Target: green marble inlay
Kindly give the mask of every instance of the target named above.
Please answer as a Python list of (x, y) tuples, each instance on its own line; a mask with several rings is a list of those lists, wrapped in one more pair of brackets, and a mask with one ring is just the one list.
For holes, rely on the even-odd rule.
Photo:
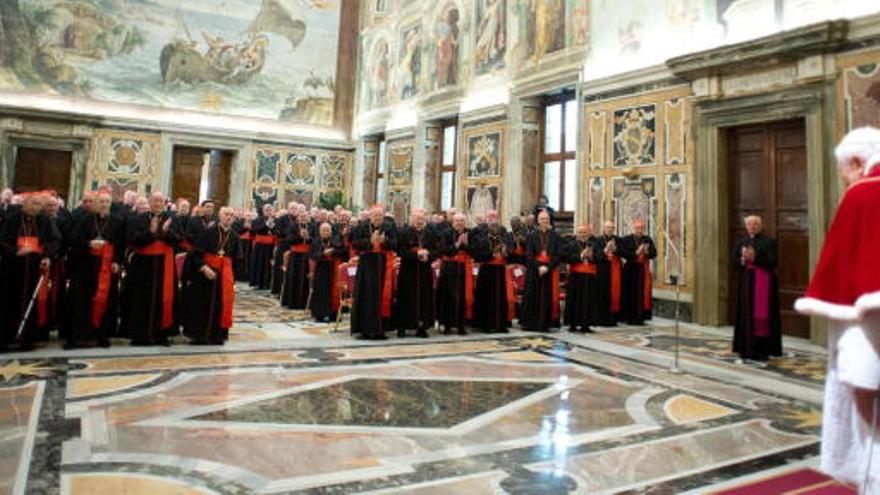
[(471, 419), (546, 388), (551, 384), (543, 383), (374, 379), (363, 378), (223, 410), (191, 418), (198, 420), (293, 424), (447, 428)]

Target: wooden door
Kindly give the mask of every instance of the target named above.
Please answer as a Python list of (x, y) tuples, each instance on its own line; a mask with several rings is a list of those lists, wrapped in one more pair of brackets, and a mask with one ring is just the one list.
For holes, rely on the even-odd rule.
[(17, 149), (13, 188), (19, 192), (25, 192), (41, 190), (56, 190), (62, 198), (69, 199), (69, 193), (72, 164), (72, 152), (55, 150), (22, 147)]
[(175, 201), (179, 198), (185, 198), (193, 205), (197, 205), (199, 201), (199, 194), (203, 167), (207, 150), (194, 148), (176, 147), (174, 151), (172, 189), (172, 197)]
[(198, 148), (176, 147), (174, 151), (174, 165), (172, 187), (172, 197), (176, 199), (182, 197), (187, 199), (194, 205), (199, 203), (204, 167), (207, 159), (208, 169), (205, 178), (207, 182), (205, 199), (211, 199), (215, 201), (218, 207), (228, 205), (229, 195), (229, 183), (233, 153), (225, 150), (213, 150)]
[[(809, 280), (809, 261), (807, 199), (807, 169), (805, 124), (803, 120), (782, 122), (733, 128), (728, 133), (729, 155), (729, 182), (731, 205), (729, 228), (730, 237), (729, 256), (737, 239), (745, 234), (742, 219), (751, 214), (762, 216), (765, 234), (778, 240), (779, 255), (778, 274), (783, 334), (809, 338), (809, 319), (793, 311), (794, 301), (803, 294)], [(731, 269), (730, 286), (730, 319), (735, 319), (736, 290), (737, 284), (733, 259), (727, 259)]]

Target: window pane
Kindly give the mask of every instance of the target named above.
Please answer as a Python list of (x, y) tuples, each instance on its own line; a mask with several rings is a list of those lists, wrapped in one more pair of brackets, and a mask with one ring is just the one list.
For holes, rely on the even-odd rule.
[(559, 211), (560, 175), (560, 162), (556, 161), (552, 162), (548, 162), (544, 164), (543, 191), (548, 198), (548, 204), (555, 210)]
[(456, 131), (456, 126), (449, 126), (444, 129), (443, 156), (443, 165), (455, 165), (455, 153)]
[(386, 182), (384, 178), (377, 179), (377, 202), (386, 203)]
[(566, 160), (565, 163), (564, 186), (564, 211), (572, 212), (576, 209), (577, 191), (577, 183), (578, 185), (576, 160)]
[(546, 107), (545, 112), (545, 153), (558, 153), (561, 151), (562, 123), (562, 104), (557, 104)]
[(565, 151), (570, 152), (576, 151), (577, 145), (577, 125), (578, 115), (577, 100), (571, 100), (566, 102), (565, 113), (565, 135), (566, 147)]
[(379, 174), (384, 174), (386, 167), (386, 141), (380, 141), (379, 146), (379, 152), (377, 165)]
[(443, 172), (441, 182), (441, 209), (446, 210), (453, 206), (454, 198), (454, 194), (455, 172)]

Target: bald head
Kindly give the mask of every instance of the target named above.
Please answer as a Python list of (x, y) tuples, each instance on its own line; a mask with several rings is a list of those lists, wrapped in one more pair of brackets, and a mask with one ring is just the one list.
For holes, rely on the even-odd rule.
[(165, 204), (165, 197), (163, 193), (159, 192), (153, 192), (149, 197), (149, 209), (151, 213), (156, 214), (160, 213), (164, 210)]
[(616, 226), (614, 221), (612, 220), (606, 220), (603, 225), (603, 234), (607, 236), (611, 236), (615, 234)]
[(112, 196), (108, 193), (100, 193), (95, 197), (94, 208), (95, 211), (99, 216), (104, 217), (109, 214), (112, 201)]
[(582, 224), (577, 227), (576, 232), (576, 238), (581, 242), (585, 242), (590, 237), (591, 233), (591, 225)]
[(537, 220), (539, 228), (543, 231), (549, 230), (551, 226), (549, 213), (545, 210), (542, 210), (538, 215)]
[(411, 224), (414, 228), (420, 229), (424, 228), (427, 222), (427, 213), (425, 209), (420, 208), (412, 209), (411, 218)]
[(225, 229), (230, 228), (233, 223), (235, 219), (235, 212), (233, 208), (229, 207), (222, 207), (219, 212), (218, 217), (220, 226)]

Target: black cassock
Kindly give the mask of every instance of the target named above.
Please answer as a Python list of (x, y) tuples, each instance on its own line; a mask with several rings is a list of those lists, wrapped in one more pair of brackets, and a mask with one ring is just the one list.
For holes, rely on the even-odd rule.
[(513, 282), (509, 279), (507, 271), (507, 257), (515, 251), (514, 237), (502, 226), (491, 227), (483, 225), (472, 230), (474, 259), (480, 266), (475, 285), (474, 305), (475, 309), (473, 324), (483, 330), (493, 332), (507, 332), (511, 325), (516, 309)]
[[(438, 283), (437, 306), (437, 314), (438, 320), (448, 333), (451, 328), (456, 328), (463, 334), (465, 325), (473, 318), (473, 286), (475, 282), (473, 272), (473, 256), (471, 232), (466, 229), (460, 233), (450, 227), (440, 229), (437, 241), (437, 252), (443, 259)], [(455, 244), (462, 233), (468, 233), (468, 242), (459, 247)]]
[[(562, 238), (552, 229), (545, 232), (537, 231), (530, 233), (526, 242), (526, 255), (527, 263), (526, 284), (521, 317), (521, 324), (525, 330), (547, 332), (552, 327), (560, 327), (559, 288), (559, 274), (558, 269), (559, 255), (562, 244)], [(549, 270), (543, 277), (539, 275), (539, 266), (547, 266)]]
[[(597, 264), (596, 295), (598, 310), (596, 318), (596, 326), (615, 326), (619, 320), (620, 316), (622, 273), (621, 238), (615, 235), (609, 236), (604, 235), (593, 238), (596, 245)], [(610, 256), (605, 253), (606, 247), (613, 239), (617, 247)]]
[[(121, 267), (125, 258), (126, 236), (124, 223), (117, 217), (110, 215), (102, 217), (96, 214), (88, 214), (80, 218), (70, 237), (70, 249), (69, 256), (77, 261), (70, 264), (70, 285), (69, 290), (70, 312), (70, 332), (67, 336), (67, 343), (74, 346), (77, 342), (94, 340), (105, 345), (108, 338), (117, 334), (118, 318), (119, 274), (112, 274), (112, 263), (116, 263)], [(95, 250), (91, 249), (90, 242), (97, 239), (105, 240), (105, 247)]]
[[(590, 237), (585, 243), (574, 239), (564, 244), (560, 252), (560, 260), (569, 264), (569, 278), (566, 287), (566, 299), (564, 315), (564, 322), (571, 330), (578, 331), (588, 330), (590, 326), (598, 324), (600, 312), (600, 300), (598, 296), (598, 267), (595, 261), (602, 253), (601, 248), (595, 237)], [(580, 256), (588, 246), (593, 248), (593, 258), (585, 260)]]
[[(54, 224), (49, 218), (41, 214), (31, 217), (24, 214), (19, 208), (5, 216), (0, 233), (0, 349), (5, 348), (15, 340), (16, 333), (41, 276), (40, 263), (43, 258), (54, 259), (58, 254), (61, 243), (61, 236)], [(48, 306), (35, 303), (25, 326), (21, 341), (22, 349), (30, 348), (40, 332), (40, 328), (49, 324)], [(42, 253), (33, 253), (23, 257), (16, 254), (23, 243), (38, 241)], [(48, 284), (45, 289), (44, 301), (48, 298)]]
[(235, 259), (234, 265), (236, 281), (245, 282), (249, 281), (248, 272), (248, 267), (250, 262), (251, 244), (251, 237), (250, 228), (246, 226), (244, 219), (238, 219), (233, 224), (233, 228), (240, 241), (241, 256)]
[[(219, 345), (228, 340), (228, 332), (232, 322), (224, 320), (224, 310), (231, 311), (231, 307), (227, 310), (226, 306), (232, 304), (234, 296), (234, 260), (241, 256), (240, 245), (237, 234), (231, 228), (225, 231), (218, 225), (214, 224), (206, 229), (198, 238), (190, 254), (192, 270), (187, 279), (184, 289), (184, 298), (186, 310), (190, 313), (184, 324), (184, 334), (196, 344), (210, 344)], [(200, 269), (207, 264), (216, 274), (215, 280), (209, 280)]]
[[(745, 359), (765, 360), (770, 356), (778, 356), (782, 354), (781, 324), (778, 294), (778, 280), (775, 272), (778, 258), (776, 240), (759, 233), (754, 238), (744, 237), (739, 240), (732, 255), (732, 259), (739, 272), (737, 311), (734, 335), (733, 350)], [(755, 250), (755, 261), (745, 265), (741, 264), (742, 249), (747, 246), (752, 246)]]
[[(287, 258), (286, 268), (283, 272), (283, 287), (281, 293), (281, 304), (291, 309), (301, 310), (306, 309), (309, 295), (309, 261), (312, 241), (316, 236), (312, 224), (295, 224), (288, 224), (287, 234), (282, 246), (288, 254), (281, 259)], [(301, 235), (301, 230), (306, 230), (306, 236)]]
[[(355, 297), (352, 315), (352, 333), (360, 334), (361, 339), (385, 339), (385, 331), (391, 330), (391, 306), (393, 270), (393, 255), (397, 247), (397, 228), (392, 219), (386, 218), (378, 228), (374, 226), (368, 221), (361, 222), (352, 232), (352, 244), (359, 257), (355, 286)], [(385, 242), (380, 246), (373, 246), (371, 241), (373, 232), (378, 230), (385, 234)]]
[(249, 270), (249, 282), (251, 287), (265, 290), (270, 288), (272, 273), (272, 259), (275, 248), (275, 243), (273, 237), (272, 227), (270, 227), (266, 218), (261, 216), (253, 221), (251, 232), (254, 237)]
[[(341, 238), (334, 233), (330, 239), (317, 239), (312, 242), (310, 256), (315, 268), (312, 281), (312, 293), (310, 303), (310, 311), (312, 318), (318, 321), (327, 321), (336, 319), (339, 306), (339, 295), (337, 281), (337, 271), (340, 264), (348, 258), (348, 253)], [(333, 249), (333, 253), (327, 257), (324, 253), (328, 249)]]
[(284, 254), (290, 247), (288, 236), (290, 233), (291, 226), (294, 222), (294, 218), (290, 215), (286, 215), (276, 218), (274, 227), (272, 229), (272, 233), (276, 238), (275, 248), (273, 252), (270, 290), (273, 295), (280, 295), (284, 281), (283, 262)]
[[(400, 230), (398, 237), (398, 254), (400, 258), (400, 268), (398, 279), (397, 299), (394, 312), (395, 326), (399, 332), (404, 332), (409, 329), (425, 330), (433, 326), (435, 321), (433, 277), (432, 263), (436, 258), (434, 229), (424, 228), (420, 229), (407, 225)], [(426, 261), (420, 261), (417, 253), (419, 249), (426, 249), (429, 253)]]
[[(620, 321), (633, 325), (641, 325), (652, 318), (652, 276), (650, 266), (650, 260), (656, 259), (657, 253), (653, 240), (647, 236), (638, 236), (632, 234), (622, 238), (619, 246), (621, 255), (626, 261), (623, 267), (622, 272), (621, 309)], [(643, 244), (648, 246), (643, 256), (637, 256), (637, 249)]]
[(134, 252), (130, 259), (126, 274), (126, 290), (122, 297), (129, 298), (128, 332), (134, 345), (166, 344), (168, 337), (176, 326), (174, 318), (174, 303), (177, 284), (174, 263), (174, 250), (180, 239), (180, 234), (173, 227), (164, 233), (162, 228), (165, 221), (171, 217), (168, 212), (158, 213), (158, 230), (156, 234), (150, 233), (150, 225), (153, 214), (148, 212), (131, 217), (127, 227), (127, 237), (129, 246)]

